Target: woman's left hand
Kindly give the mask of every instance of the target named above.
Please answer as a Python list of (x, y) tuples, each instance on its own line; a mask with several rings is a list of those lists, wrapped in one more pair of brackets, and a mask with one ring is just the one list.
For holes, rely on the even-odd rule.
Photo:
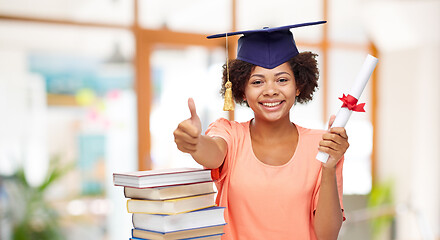
[(322, 139), (319, 144), (319, 151), (329, 154), (329, 158), (327, 162), (323, 163), (323, 167), (330, 168), (335, 168), (337, 163), (342, 157), (348, 148), (349, 147), (348, 138), (345, 128), (339, 127), (330, 128), (334, 121), (335, 117), (336, 116), (332, 115), (329, 122), (329, 128), (328, 132), (323, 135)]

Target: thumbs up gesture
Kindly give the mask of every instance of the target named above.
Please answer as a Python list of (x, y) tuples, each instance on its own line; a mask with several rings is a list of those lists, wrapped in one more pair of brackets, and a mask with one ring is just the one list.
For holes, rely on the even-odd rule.
[(196, 112), (196, 109), (194, 101), (191, 97), (188, 100), (188, 106), (191, 114), (190, 118), (185, 120), (180, 123), (177, 128), (174, 132), (174, 138), (178, 149), (183, 152), (188, 153), (192, 153), (196, 152), (198, 143), (199, 143), (201, 134), (201, 121), (199, 117)]

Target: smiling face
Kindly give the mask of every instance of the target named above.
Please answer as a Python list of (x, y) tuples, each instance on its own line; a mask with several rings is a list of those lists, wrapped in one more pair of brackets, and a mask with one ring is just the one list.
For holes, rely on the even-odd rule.
[(296, 86), (294, 75), (289, 64), (288, 63), (284, 63), (272, 69), (268, 69), (257, 66), (254, 69), (251, 73), (249, 80), (245, 87), (245, 100), (254, 112), (256, 120), (261, 119), (261, 120), (273, 122), (273, 121), (286, 120), (290, 121), (289, 117), (290, 109), (294, 105), (296, 96), (300, 93)]

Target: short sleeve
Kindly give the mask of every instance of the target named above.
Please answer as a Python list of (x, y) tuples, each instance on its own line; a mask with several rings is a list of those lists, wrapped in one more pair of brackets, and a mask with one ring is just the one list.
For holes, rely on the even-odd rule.
[[(343, 202), (343, 173), (342, 175), (343, 169), (344, 157), (342, 157), (337, 164), (336, 169), (337, 186), (338, 190), (338, 194), (341, 208), (343, 214), (343, 218), (344, 222), (346, 220), (344, 211)], [(322, 172), (320, 170), (319, 176), (317, 180), (316, 185), (313, 196), (312, 208), (313, 214), (315, 213), (318, 202), (320, 189), (321, 179), (321, 174)]]
[(342, 157), (342, 159), (338, 162), (336, 172), (338, 192), (339, 197), (340, 205), (342, 211), (343, 217), (343, 221), (345, 221), (346, 220), (343, 203), (343, 169), (344, 157)]
[[(221, 118), (210, 124), (208, 128), (205, 133), (205, 135), (212, 137), (219, 137), (223, 139), (224, 139), (228, 146), (228, 152), (231, 145), (232, 139), (232, 128), (231, 123), (228, 119)], [(223, 181), (226, 175), (227, 169), (229, 167), (229, 163), (227, 162), (227, 158), (226, 158), (222, 165), (218, 168), (214, 169), (212, 169), (212, 176), (213, 180), (217, 183), (219, 183)]]

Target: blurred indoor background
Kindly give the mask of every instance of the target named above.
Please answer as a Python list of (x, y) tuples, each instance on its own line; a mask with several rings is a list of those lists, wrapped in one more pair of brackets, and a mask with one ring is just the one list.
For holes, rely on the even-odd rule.
[(220, 91), (222, 66), (227, 56), (234, 57), (237, 37), (230, 37), (227, 51), (224, 39), (206, 40), (206, 35), (230, 31), (272, 27), (311, 21), (328, 20), (325, 25), (292, 30), (300, 51), (312, 51), (319, 54), (320, 88), (311, 104), (295, 106), (292, 112), (292, 121), (305, 127), (324, 128), (330, 114), (336, 113), (341, 104), (337, 98), (349, 90), (367, 54), (379, 57), (379, 63), (360, 101), (366, 103), (366, 113), (354, 113), (347, 126), (351, 146), (346, 154), (344, 169), (344, 205), (347, 218), (340, 233), (340, 239), (440, 239), (440, 0), (308, 0), (73, 0), (0, 0), (0, 239), (104, 239), (113, 240), (128, 239), (131, 235), (131, 215), (127, 213), (122, 188), (113, 186), (112, 173), (176, 167), (198, 166), (189, 156), (178, 151), (174, 143), (172, 133), (179, 122), (189, 117), (187, 98), (194, 97), (204, 130), (213, 120), (222, 117), (244, 122), (252, 117), (250, 109), (239, 106), (231, 113), (223, 112)]

